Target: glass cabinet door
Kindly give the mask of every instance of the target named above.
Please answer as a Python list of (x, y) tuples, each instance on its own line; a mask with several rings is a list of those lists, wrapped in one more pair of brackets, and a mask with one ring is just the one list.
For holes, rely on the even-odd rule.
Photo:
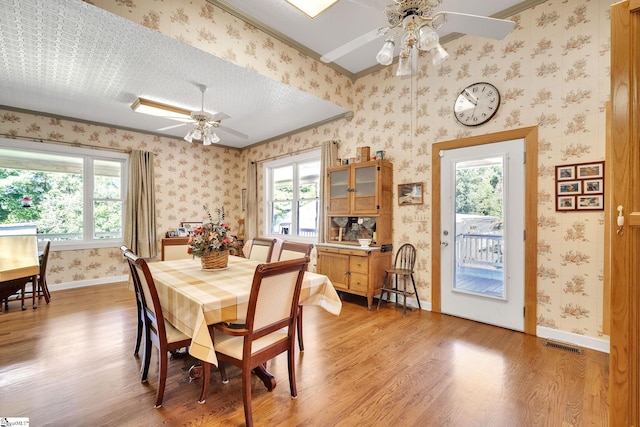
[(349, 214), (349, 196), (350, 192), (349, 181), (349, 168), (345, 167), (329, 172), (328, 185), (328, 212), (334, 214)]
[(375, 214), (378, 212), (377, 183), (377, 165), (362, 167), (355, 166), (353, 169), (354, 195), (352, 214)]

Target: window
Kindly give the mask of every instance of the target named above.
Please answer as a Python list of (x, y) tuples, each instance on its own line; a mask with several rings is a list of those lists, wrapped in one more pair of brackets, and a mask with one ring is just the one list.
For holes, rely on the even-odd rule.
[(303, 239), (315, 240), (318, 232), (320, 161), (320, 151), (311, 152), (267, 163), (264, 165), (265, 187), (265, 200), (267, 200), (266, 219), (265, 224), (267, 224), (265, 233), (269, 235), (294, 236)]
[[(127, 154), (38, 143), (0, 139), (0, 224), (7, 227), (18, 224), (35, 224), (39, 239), (49, 239), (56, 242), (56, 248), (64, 247), (68, 249), (107, 247), (116, 246), (122, 243), (124, 224), (124, 200), (126, 188), (125, 168), (128, 158)], [(23, 200), (25, 196), (31, 199), (31, 207), (23, 207)]]

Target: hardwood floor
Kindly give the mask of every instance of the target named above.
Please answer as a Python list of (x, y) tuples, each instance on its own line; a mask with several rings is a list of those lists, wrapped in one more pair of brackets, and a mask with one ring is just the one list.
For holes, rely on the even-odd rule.
[[(305, 352), (296, 356), (298, 399), (290, 400), (285, 354), (267, 364), (279, 383), (275, 390), (269, 393), (256, 377), (253, 382), (253, 413), (256, 426), (606, 426), (608, 422), (608, 355), (590, 350), (577, 354), (544, 345), (544, 340), (511, 331), (426, 311), (411, 312), (403, 319), (402, 310), (384, 303), (380, 310), (367, 311), (362, 300), (347, 295), (339, 318), (316, 307), (305, 308)], [(0, 417), (29, 417), (31, 426), (207, 426), (238, 426), (244, 424), (239, 371), (229, 366), (230, 383), (223, 385), (217, 372), (212, 373), (209, 398), (203, 405), (197, 403), (202, 380), (189, 383), (187, 370), (195, 361), (188, 356), (170, 361), (163, 407), (153, 409), (157, 384), (157, 359), (154, 353), (148, 385), (139, 382), (140, 359), (133, 356), (136, 320), (134, 295), (123, 283), (53, 292), (51, 305), (41, 303), (38, 309), (19, 310), (19, 302), (11, 302), (9, 311), (0, 315)]]

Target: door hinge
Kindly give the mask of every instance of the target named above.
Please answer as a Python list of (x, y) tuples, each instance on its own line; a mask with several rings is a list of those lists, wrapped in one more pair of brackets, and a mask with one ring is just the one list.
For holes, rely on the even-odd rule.
[(378, 166), (376, 167), (377, 171), (380, 171), (382, 169), (380, 168), (382, 167)]
[(526, 164), (526, 151), (524, 151), (523, 156), (523, 164)]
[(376, 205), (376, 210), (380, 210), (380, 205)]
[(523, 240), (526, 241), (526, 230), (523, 230)]
[(526, 317), (526, 307), (523, 306), (523, 317)]

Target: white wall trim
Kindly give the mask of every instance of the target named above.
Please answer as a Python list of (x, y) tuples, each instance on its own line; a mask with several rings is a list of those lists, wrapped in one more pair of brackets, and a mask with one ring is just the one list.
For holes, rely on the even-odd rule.
[(578, 334), (568, 332), (541, 326), (537, 326), (537, 336), (540, 338), (544, 338), (555, 341), (595, 350), (608, 354), (610, 351), (610, 345), (608, 337), (600, 338), (589, 337)]
[(122, 275), (120, 276), (114, 276), (96, 279), (83, 280), (79, 281), (69, 282), (54, 284), (49, 283), (48, 286), (49, 291), (52, 292), (59, 290), (71, 289), (83, 287), (99, 285), (111, 283), (126, 282), (130, 279), (128, 275)]

